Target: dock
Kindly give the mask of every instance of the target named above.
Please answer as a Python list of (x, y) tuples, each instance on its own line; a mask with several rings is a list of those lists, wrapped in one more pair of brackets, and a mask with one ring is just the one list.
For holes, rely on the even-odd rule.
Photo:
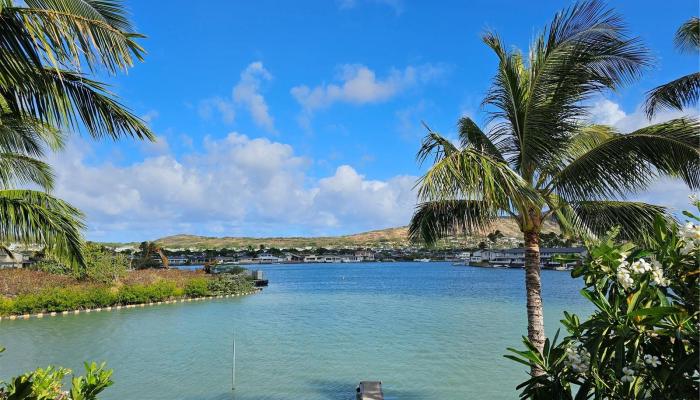
[(382, 385), (381, 381), (361, 381), (356, 389), (357, 393), (356, 400), (383, 400), (384, 398), (381, 385)]

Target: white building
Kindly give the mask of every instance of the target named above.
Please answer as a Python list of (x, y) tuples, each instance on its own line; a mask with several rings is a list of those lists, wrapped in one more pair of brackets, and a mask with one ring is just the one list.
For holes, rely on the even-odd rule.
[(13, 251), (10, 251), (11, 255), (5, 252), (0, 252), (0, 269), (5, 268), (21, 268), (29, 263), (29, 257), (21, 253)]

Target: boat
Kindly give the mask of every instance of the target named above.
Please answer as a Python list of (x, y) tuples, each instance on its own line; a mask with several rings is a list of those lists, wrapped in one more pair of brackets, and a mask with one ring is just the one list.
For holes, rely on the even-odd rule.
[(412, 261), (417, 262), (422, 262), (426, 263), (431, 261), (431, 259), (427, 258), (421, 258), (419, 259), (415, 259)]
[(493, 265), (493, 268), (500, 269), (507, 269), (511, 267), (507, 265), (498, 264), (500, 265)]

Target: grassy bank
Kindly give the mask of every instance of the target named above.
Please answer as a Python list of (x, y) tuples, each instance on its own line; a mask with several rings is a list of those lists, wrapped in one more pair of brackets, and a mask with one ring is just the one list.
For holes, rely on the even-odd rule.
[(200, 271), (154, 270), (130, 271), (121, 280), (108, 284), (98, 283), (76, 279), (62, 275), (22, 269), (0, 269), (0, 316), (30, 314), (44, 312), (57, 312), (164, 301), (180, 298), (249, 293), (254, 289), (252, 283), (239, 275), (207, 275)]

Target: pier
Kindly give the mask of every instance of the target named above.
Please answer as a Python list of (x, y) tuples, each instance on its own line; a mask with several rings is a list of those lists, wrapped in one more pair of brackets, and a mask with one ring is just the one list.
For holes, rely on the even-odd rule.
[(384, 398), (381, 385), (382, 385), (381, 381), (361, 381), (356, 389), (357, 393), (356, 400), (383, 400)]

